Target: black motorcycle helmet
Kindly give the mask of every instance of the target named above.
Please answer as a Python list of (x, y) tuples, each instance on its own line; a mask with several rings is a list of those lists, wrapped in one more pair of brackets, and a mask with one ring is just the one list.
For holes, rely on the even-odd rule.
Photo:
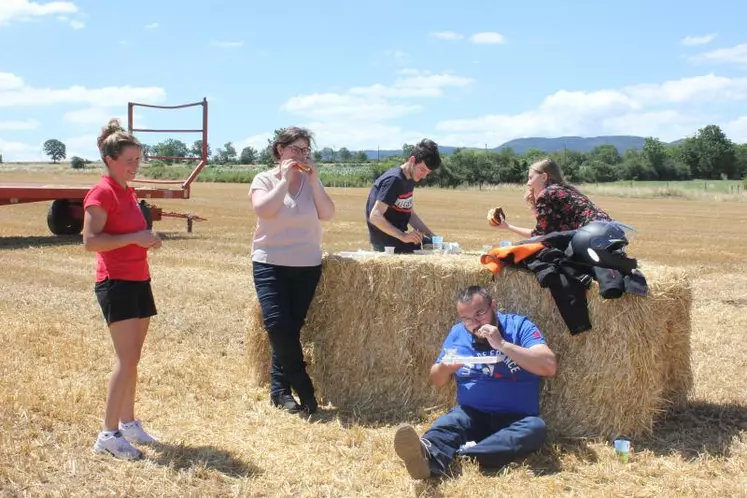
[(571, 239), (567, 253), (574, 260), (584, 264), (617, 270), (625, 275), (637, 268), (637, 260), (626, 255), (625, 248), (629, 242), (622, 225), (616, 222), (594, 221), (578, 229)]

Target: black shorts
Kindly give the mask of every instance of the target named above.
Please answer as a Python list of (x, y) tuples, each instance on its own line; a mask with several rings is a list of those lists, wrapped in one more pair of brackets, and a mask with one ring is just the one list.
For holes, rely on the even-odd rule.
[(147, 318), (157, 314), (156, 308), (151, 288), (150, 280), (142, 281), (113, 280), (107, 279), (95, 284), (95, 293), (102, 310), (107, 325), (119, 321), (136, 318)]

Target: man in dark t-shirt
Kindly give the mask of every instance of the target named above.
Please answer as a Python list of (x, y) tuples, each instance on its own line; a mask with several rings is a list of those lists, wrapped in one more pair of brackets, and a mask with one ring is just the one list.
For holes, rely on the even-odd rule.
[[(437, 144), (431, 140), (424, 139), (414, 147), (410, 156), (405, 164), (389, 169), (377, 178), (369, 193), (366, 208), (366, 217), (370, 241), (375, 251), (384, 251), (385, 246), (393, 246), (396, 253), (411, 253), (423, 243), (429, 243), (433, 233), (418, 216), (414, 209), (413, 195), (415, 185), (440, 166), (441, 160)], [(413, 230), (407, 231), (410, 225)]]

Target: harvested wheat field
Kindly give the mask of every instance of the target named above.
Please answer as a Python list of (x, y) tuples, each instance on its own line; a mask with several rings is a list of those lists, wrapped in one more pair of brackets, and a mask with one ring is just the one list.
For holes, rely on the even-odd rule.
[[(329, 404), (309, 420), (271, 409), (266, 389), (254, 387), (245, 344), (254, 301), (248, 253), (254, 221), (244, 185), (194, 184), (192, 200), (157, 203), (170, 210), (192, 211), (209, 219), (188, 235), (181, 219), (155, 223), (165, 240), (163, 248), (150, 257), (159, 314), (153, 321), (140, 366), (137, 414), (162, 442), (145, 450), (146, 460), (134, 463), (118, 462), (91, 452), (103, 411), (106, 382), (113, 360), (112, 348), (92, 290), (94, 255), (83, 251), (78, 237), (60, 238), (48, 235), (45, 219), (47, 203), (0, 207), (0, 318), (3, 349), (0, 365), (0, 487), (8, 496), (476, 496), (747, 496), (747, 356), (743, 346), (747, 320), (747, 219), (743, 203), (594, 197), (608, 212), (639, 230), (629, 250), (645, 264), (688, 272), (692, 288), (690, 349), (693, 385), (687, 400), (654, 425), (650, 434), (633, 437), (631, 463), (619, 464), (605, 438), (559, 438), (536, 455), (496, 473), (484, 473), (468, 462), (455, 477), (421, 483), (412, 481), (392, 449), (393, 429), (403, 418), (390, 414), (384, 418)], [(508, 236), (493, 231), (483, 222), (486, 209), (501, 204), (511, 219), (528, 226), (529, 214), (522, 204), (519, 188), (488, 191), (415, 190), (417, 211), (432, 228), (470, 251)], [(362, 219), (365, 189), (332, 189), (339, 210), (335, 220), (325, 225), (325, 250), (332, 251), (366, 248), (366, 231)], [(441, 411), (436, 409), (414, 412), (406, 418), (422, 431)], [(51, 181), (40, 174), (0, 174), (0, 181)], [(353, 305), (340, 311), (355, 317), (359, 310)], [(353, 386), (373, 379), (349, 378)]]

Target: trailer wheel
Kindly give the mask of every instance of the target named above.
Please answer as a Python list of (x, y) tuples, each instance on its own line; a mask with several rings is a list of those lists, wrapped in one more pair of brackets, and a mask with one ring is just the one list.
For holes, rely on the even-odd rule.
[(147, 229), (152, 229), (153, 223), (152, 214), (150, 209), (150, 205), (144, 200), (141, 200), (139, 204), (140, 205), (140, 209), (146, 221)]
[(63, 199), (58, 199), (53, 201), (48, 211), (47, 220), (48, 227), (53, 234), (58, 235), (73, 235), (78, 234), (82, 231), (83, 223), (82, 218), (77, 218), (74, 214), (69, 200)]

